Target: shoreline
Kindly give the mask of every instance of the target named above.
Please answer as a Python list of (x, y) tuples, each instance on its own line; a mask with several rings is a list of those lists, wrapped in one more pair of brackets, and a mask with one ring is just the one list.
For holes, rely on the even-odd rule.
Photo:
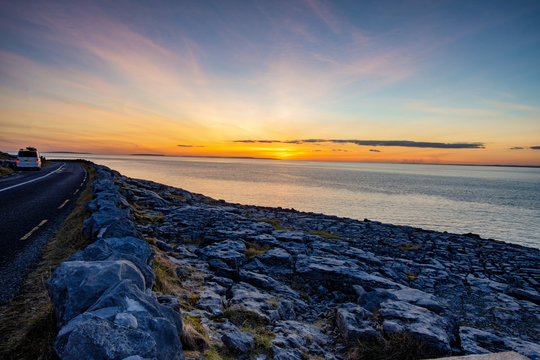
[[(233, 204), (157, 183), (129, 178), (107, 168), (96, 165), (99, 174), (109, 174), (116, 190), (102, 189), (91, 208), (93, 212), (85, 231), (99, 242), (124, 236), (146, 240), (154, 251), (158, 268), (166, 265), (171, 268), (168, 302), (176, 303), (184, 323), (193, 325), (208, 347), (189, 349), (201, 356), (211, 349), (248, 358), (255, 350), (265, 359), (300, 359), (302, 354), (340, 360), (360, 350), (358, 343), (398, 346), (392, 339), (405, 335), (411, 346), (422, 346), (427, 355), (458, 355), (505, 351), (515, 351), (532, 359), (540, 359), (540, 351), (537, 320), (540, 316), (539, 270), (540, 250), (474, 236), (444, 233), (411, 227), (356, 220), (286, 209)], [(263, 324), (264, 328), (240, 326), (235, 315), (247, 313)], [(107, 216), (113, 204), (117, 210)]]

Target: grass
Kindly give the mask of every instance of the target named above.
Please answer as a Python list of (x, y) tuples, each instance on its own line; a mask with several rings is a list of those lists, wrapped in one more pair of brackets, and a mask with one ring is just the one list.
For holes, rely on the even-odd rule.
[(340, 236), (327, 231), (328, 230), (321, 230), (319, 231), (315, 231), (310, 233), (310, 235), (315, 235), (320, 236), (324, 238), (331, 239), (342, 239), (342, 237)]
[(423, 245), (405, 244), (393, 244), (387, 243), (383, 241), (379, 241), (379, 244), (382, 245), (389, 246), (393, 248), (396, 248), (402, 251), (408, 251), (419, 250), (423, 248)]
[(407, 277), (409, 280), (413, 281), (418, 279), (418, 275), (413, 273), (408, 272), (404, 272), (404, 273)]
[(207, 333), (205, 328), (202, 326), (200, 318), (188, 315), (182, 319), (182, 331), (181, 340), (184, 350), (188, 350), (203, 351), (209, 348), (209, 342)]
[(346, 360), (392, 360), (396, 359), (405, 360), (413, 360), (437, 357), (443, 354), (428, 347), (421, 342), (415, 339), (411, 335), (404, 333), (398, 333), (387, 337), (379, 337), (373, 340), (367, 341), (359, 341), (349, 348), (346, 355)]
[(151, 245), (151, 248), (155, 255), (153, 260), (154, 266), (153, 270), (155, 275), (155, 282), (154, 286), (152, 290), (157, 293), (166, 294), (175, 294), (178, 287), (180, 287), (181, 283), (177, 276), (175, 271), (176, 265), (170, 261), (165, 253), (160, 251), (154, 246)]
[(181, 201), (185, 200), (185, 197), (181, 195), (177, 194), (170, 194), (169, 192), (168, 196), (173, 199)]
[(248, 309), (238, 308), (230, 308), (224, 311), (222, 316), (228, 319), (232, 323), (240, 328), (241, 331), (253, 334), (254, 338), (254, 346), (250, 353), (250, 357), (253, 358), (260, 354), (272, 355), (271, 343), (275, 337), (274, 333), (266, 329), (269, 324), (268, 320), (257, 313)]
[(246, 249), (245, 254), (248, 259), (251, 259), (258, 255), (261, 255), (265, 253), (269, 250), (271, 249), (271, 247), (267, 245), (260, 245), (256, 243), (252, 242), (246, 242)]
[(204, 353), (204, 359), (211, 360), (234, 360), (237, 358), (236, 357), (226, 353), (223, 349), (220, 348), (216, 345), (211, 345), (208, 350)]
[(164, 219), (164, 216), (156, 215), (146, 215), (141, 212), (142, 211), (135, 209), (137, 208), (133, 208), (133, 213), (135, 217), (135, 220), (138, 224), (143, 225), (152, 224), (157, 222), (162, 223)]
[(2, 343), (0, 345), (0, 359), (37, 359), (41, 360), (58, 359), (52, 347), (57, 334), (56, 321), (54, 310), (46, 289), (46, 281), (59, 264), (77, 251), (89, 245), (89, 241), (82, 233), (82, 222), (87, 218), (88, 214), (83, 205), (92, 199), (91, 185), (95, 176), (95, 169), (89, 165), (83, 164), (89, 173), (90, 180), (78, 199), (75, 208), (62, 224), (51, 241), (47, 245), (44, 250), (42, 260), (36, 269), (29, 274), (19, 295), (12, 299), (10, 303), (0, 308), (0, 331)]
[(254, 335), (254, 344), (253, 349), (249, 352), (252, 358), (260, 354), (264, 354), (271, 355), (272, 353), (272, 346), (271, 344), (275, 337), (274, 333), (268, 330), (267, 330), (265, 326), (259, 326), (255, 328), (244, 328), (240, 330), (244, 331), (249, 332)]
[(13, 173), (14, 171), (13, 169), (4, 167), (0, 167), (0, 177), (6, 176)]
[(266, 326), (270, 323), (268, 320), (257, 313), (253, 311), (247, 309), (241, 308), (230, 308), (225, 310), (222, 316), (228, 319), (235, 325), (242, 328), (250, 328), (254, 329), (262, 326)]
[(262, 218), (257, 220), (260, 222), (264, 222), (269, 224), (272, 225), (273, 229), (276, 230), (292, 230), (292, 228), (291, 226), (285, 227), (282, 226), (282, 221), (278, 219), (272, 218)]

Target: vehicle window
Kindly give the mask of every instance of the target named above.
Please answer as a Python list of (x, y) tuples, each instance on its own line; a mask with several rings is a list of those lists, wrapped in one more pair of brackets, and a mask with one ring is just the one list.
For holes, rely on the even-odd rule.
[(21, 157), (37, 157), (37, 153), (34, 151), (19, 151), (18, 156)]

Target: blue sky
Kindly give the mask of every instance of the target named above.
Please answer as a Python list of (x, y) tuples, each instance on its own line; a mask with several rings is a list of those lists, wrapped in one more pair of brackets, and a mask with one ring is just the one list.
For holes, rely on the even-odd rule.
[[(540, 165), (539, 152), (530, 148), (540, 144), (540, 5), (539, 1), (301, 1), (111, 1), (29, 1), (2, 3), (0, 10), (0, 123), (4, 131), (0, 135), (0, 148), (9, 150), (31, 143), (44, 149), (114, 153), (151, 152), (184, 155), (262, 156), (289, 159), (533, 164)], [(444, 143), (483, 143), (483, 149), (428, 149), (420, 147), (378, 147), (378, 151), (355, 144), (372, 141), (402, 141)], [(338, 155), (333, 142), (305, 143), (283, 146), (285, 141), (299, 139), (362, 140), (343, 144)], [(275, 143), (238, 143), (245, 140), (280, 140)]]

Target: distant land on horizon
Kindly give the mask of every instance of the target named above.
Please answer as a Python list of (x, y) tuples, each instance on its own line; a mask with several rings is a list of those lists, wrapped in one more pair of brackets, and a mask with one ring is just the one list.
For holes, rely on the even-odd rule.
[(290, 161), (306, 161), (329, 162), (338, 162), (361, 163), (371, 163), (394, 164), (405, 164), (428, 165), (441, 165), (464, 166), (484, 166), (505, 167), (528, 168), (540, 168), (540, 165), (523, 165), (501, 164), (477, 164), (455, 163), (441, 163), (419, 162), (393, 162), (371, 161), (353, 161), (331, 160), (310, 160), (288, 159), (282, 159), (265, 157), (233, 156), (216, 156), (182, 155), (159, 154), (145, 153), (115, 154), (100, 154), (85, 152), (63, 151), (45, 151), (45, 153), (85, 154), (92, 155), (105, 155), (136, 156), (167, 157), (177, 157), (200, 158), (237, 159), (275, 160)]

